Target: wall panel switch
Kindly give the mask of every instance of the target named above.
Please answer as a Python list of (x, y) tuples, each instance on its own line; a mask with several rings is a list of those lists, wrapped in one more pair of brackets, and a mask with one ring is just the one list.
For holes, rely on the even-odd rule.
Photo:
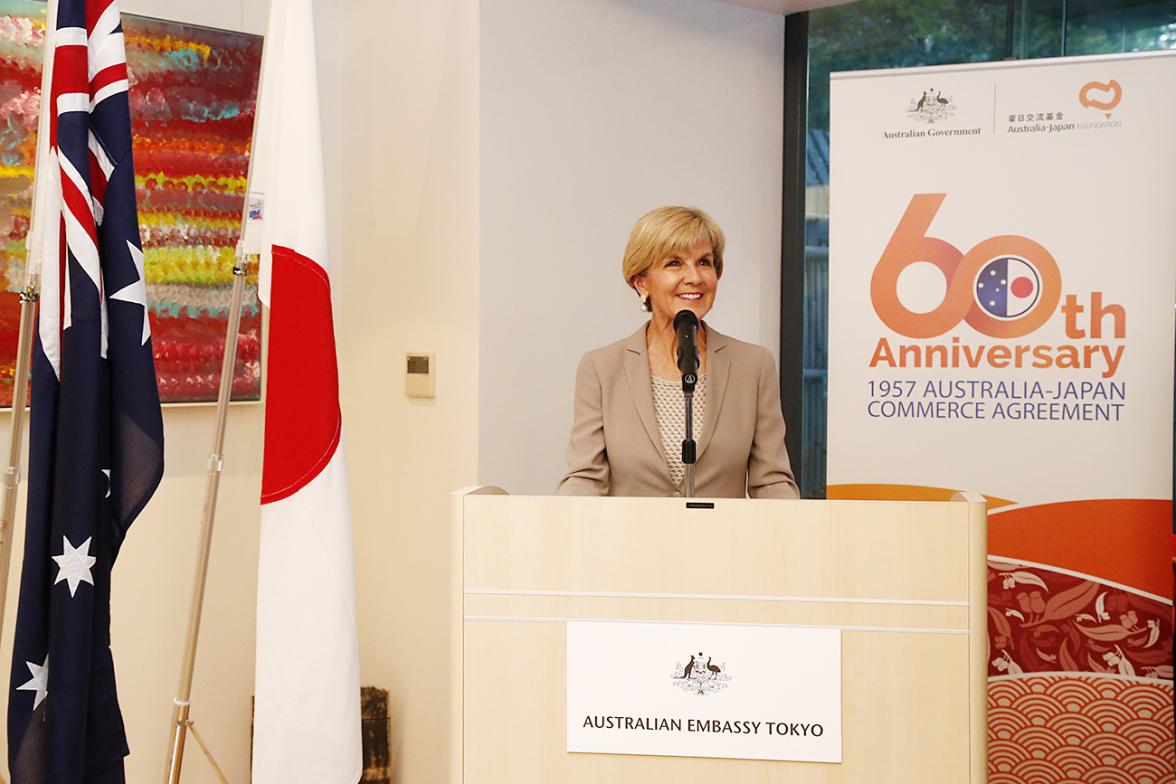
[(407, 353), (406, 360), (405, 391), (407, 396), (417, 398), (435, 398), (435, 355), (422, 353)]

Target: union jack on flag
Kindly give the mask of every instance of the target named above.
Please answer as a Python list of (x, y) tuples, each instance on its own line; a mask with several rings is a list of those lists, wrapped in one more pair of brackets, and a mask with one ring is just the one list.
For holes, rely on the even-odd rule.
[(117, 699), (109, 636), (111, 569), (127, 530), (154, 492), (163, 473), (163, 427), (153, 361), (136, 201), (124, 42), (118, 5), (111, 0), (62, 0), (47, 21), (47, 53), (53, 53), (51, 88), (42, 99), (49, 132), (39, 147), (31, 265), (39, 268), (41, 284), (39, 319), (33, 355), (28, 495), (25, 547), (12, 666), (8, 714), (9, 763), (13, 784), (105, 784), (124, 781), (123, 759), (129, 751)]

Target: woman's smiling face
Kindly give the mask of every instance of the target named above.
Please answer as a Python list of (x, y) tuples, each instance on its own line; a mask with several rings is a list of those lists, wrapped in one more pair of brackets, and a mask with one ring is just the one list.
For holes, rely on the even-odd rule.
[(678, 312), (685, 309), (691, 310), (701, 321), (713, 307), (718, 278), (714, 262), (713, 248), (708, 240), (702, 239), (686, 252), (673, 255), (659, 261), (634, 279), (634, 285), (640, 295), (648, 295), (648, 302), (654, 318), (671, 321)]

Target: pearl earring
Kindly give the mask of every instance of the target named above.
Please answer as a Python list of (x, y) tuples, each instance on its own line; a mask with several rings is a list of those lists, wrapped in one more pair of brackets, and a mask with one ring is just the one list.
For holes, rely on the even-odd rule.
[(648, 312), (650, 309), (648, 304), (649, 296), (647, 293), (641, 295), (640, 298), (641, 308), (643, 312)]

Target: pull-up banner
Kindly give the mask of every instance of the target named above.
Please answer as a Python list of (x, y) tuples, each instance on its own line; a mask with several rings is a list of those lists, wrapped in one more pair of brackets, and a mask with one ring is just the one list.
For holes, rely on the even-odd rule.
[(832, 77), (828, 477), (830, 498), (947, 498), (953, 490), (978, 490), (989, 497), (989, 772), (993, 782), (1172, 781), (1173, 772), (1171, 569), (1174, 313), (1176, 278), (1176, 54), (1158, 53), (836, 74)]

